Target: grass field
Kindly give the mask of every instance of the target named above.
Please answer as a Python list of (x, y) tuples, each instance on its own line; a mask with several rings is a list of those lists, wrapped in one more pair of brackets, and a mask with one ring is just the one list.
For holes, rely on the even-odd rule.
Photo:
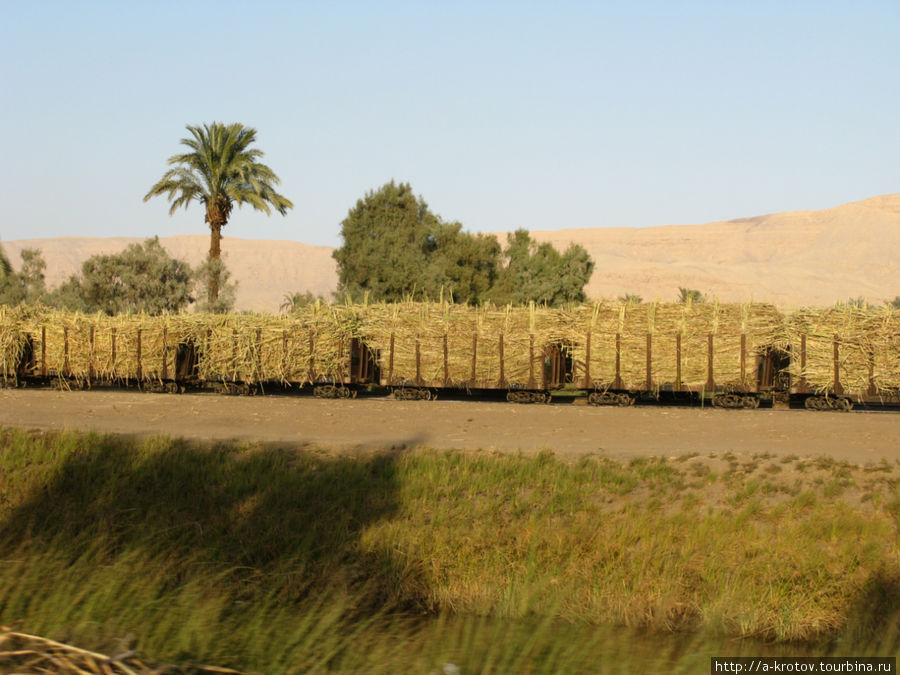
[(439, 672), (451, 662), (463, 673), (637, 671), (708, 672), (710, 654), (897, 654), (900, 649), (900, 467), (889, 463), (858, 466), (821, 458), (720, 455), (637, 460), (624, 464), (595, 456), (567, 464), (548, 451), (536, 457), (414, 449), (355, 454), (244, 444), (198, 444), (164, 438), (138, 439), (70, 433), (36, 434), (0, 429), (0, 624), (103, 651), (135, 647), (151, 661), (182, 664), (210, 663), (255, 672)]

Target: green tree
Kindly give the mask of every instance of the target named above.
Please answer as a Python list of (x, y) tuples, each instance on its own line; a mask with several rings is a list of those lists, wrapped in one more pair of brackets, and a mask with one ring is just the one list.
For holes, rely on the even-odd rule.
[(218, 286), (218, 292), (216, 298), (210, 301), (208, 294), (205, 299), (198, 300), (196, 310), (204, 313), (223, 314), (233, 311), (236, 298), (237, 282), (230, 282), (231, 273), (225, 265), (224, 261), (220, 258), (208, 258), (194, 269), (193, 273), (194, 277), (195, 291), (200, 298), (204, 298), (204, 290), (209, 289), (210, 279), (215, 279)]
[[(255, 209), (270, 214), (272, 207), (284, 216), (293, 203), (273, 188), (281, 181), (270, 168), (258, 161), (265, 153), (249, 146), (256, 140), (256, 130), (237, 123), (227, 124), (216, 122), (200, 127), (186, 126), (192, 136), (179, 141), (191, 151), (168, 158), (168, 164), (172, 166), (144, 197), (145, 202), (154, 196), (165, 195), (171, 203), (170, 216), (181, 206), (187, 208), (194, 199), (204, 205), (205, 220), (211, 231), (209, 260), (219, 259), (221, 253), (221, 230), (227, 224), (234, 205), (248, 204)], [(214, 307), (220, 291), (221, 278), (216, 274), (217, 266), (213, 265), (208, 268), (207, 304)]]
[(623, 303), (640, 304), (643, 302), (642, 296), (632, 293), (626, 293), (625, 295), (619, 296), (618, 300)]
[(500, 247), (493, 236), (468, 234), (457, 222), (446, 223), (430, 211), (422, 197), (416, 197), (410, 185), (391, 181), (358, 201), (341, 224), (342, 246), (333, 253), (339, 269), (339, 294), (347, 294), (356, 299), (368, 297), (374, 300), (397, 301), (409, 296), (438, 297), (442, 290), (456, 301), (474, 303), (480, 302), (495, 280)]
[(339, 293), (358, 299), (366, 295), (374, 300), (396, 301), (421, 290), (426, 271), (429, 236), (439, 221), (430, 211), (422, 198), (416, 198), (410, 185), (392, 181), (378, 190), (369, 192), (355, 204), (341, 224), (342, 246), (333, 252), (339, 271)]
[(699, 290), (691, 289), (683, 287), (679, 287), (679, 295), (678, 302), (683, 303), (701, 303), (707, 300)]
[(85, 293), (81, 277), (77, 274), (73, 274), (65, 281), (49, 293), (46, 300), (47, 304), (56, 308), (69, 311), (92, 312), (99, 311), (98, 307), (89, 304), (85, 297)]
[(14, 270), (1, 245), (0, 247), (0, 304), (14, 305), (20, 303), (24, 298), (24, 290), (22, 287), (21, 280)]
[(19, 274), (22, 284), (26, 303), (32, 303), (40, 301), (46, 295), (46, 285), (45, 276), (46, 264), (40, 249), (26, 248), (21, 251), (22, 265)]
[(0, 249), (0, 304), (7, 304), (32, 303), (40, 301), (45, 295), (46, 290), (44, 272), (46, 265), (39, 249), (24, 249), (19, 253), (22, 260), (22, 266), (18, 273), (13, 268), (1, 246)]
[(594, 264), (586, 250), (579, 245), (573, 244), (563, 253), (559, 253), (550, 243), (535, 243), (526, 230), (520, 229), (508, 236), (504, 257), (505, 263), (500, 271), (496, 285), (491, 294), (491, 299), (500, 304), (522, 304), (532, 301), (553, 306), (558, 306), (573, 302), (583, 302), (586, 298), (584, 288), (593, 272)]
[(895, 309), (900, 309), (900, 296), (896, 296), (893, 301), (889, 302), (888, 304), (892, 305)]
[(190, 289), (192, 278), (190, 266), (186, 263), (171, 257), (155, 237), (140, 244), (133, 244), (119, 254), (93, 256), (83, 263), (80, 276), (74, 275), (50, 295), (49, 302), (55, 306), (68, 309), (86, 311), (101, 311), (110, 315), (126, 312), (130, 313), (145, 312), (152, 315), (181, 311), (191, 302)]
[(423, 290), (431, 297), (437, 297), (442, 291), (457, 303), (478, 304), (486, 299), (498, 276), (501, 249), (496, 236), (464, 232), (460, 223), (438, 223), (431, 235), (431, 249), (428, 256), (428, 269)]

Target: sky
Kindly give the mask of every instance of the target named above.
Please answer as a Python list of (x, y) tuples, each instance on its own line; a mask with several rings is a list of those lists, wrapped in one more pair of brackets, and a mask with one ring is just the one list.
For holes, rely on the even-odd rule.
[(165, 197), (142, 201), (193, 126), (220, 120), (254, 127), (265, 161), (281, 179), (280, 191), (296, 205), (285, 217), (235, 209), (223, 235), (252, 239), (281, 239), (340, 246), (340, 223), (359, 198), (389, 181), (408, 182), (445, 221), (459, 221), (470, 231), (695, 224), (789, 210), (825, 208), (900, 190), (899, 1), (716, 1), (550, 2), (509, 1), (249, 2), (0, 0), (0, 117), (6, 138), (0, 170), (0, 240), (69, 236), (161, 236), (208, 232), (199, 203), (170, 217)]

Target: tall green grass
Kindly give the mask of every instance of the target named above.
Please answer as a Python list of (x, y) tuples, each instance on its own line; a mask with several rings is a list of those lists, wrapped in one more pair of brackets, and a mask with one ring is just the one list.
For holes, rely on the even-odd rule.
[[(736, 654), (735, 638), (755, 639), (746, 649), (897, 653), (900, 598), (900, 496), (895, 465), (860, 467), (823, 462), (691, 458), (676, 462), (649, 458), (624, 464), (593, 456), (570, 464), (546, 452), (535, 457), (426, 450), (338, 454), (314, 448), (269, 447), (253, 444), (198, 444), (164, 438), (140, 439), (72, 433), (33, 434), (0, 429), (0, 623), (97, 649), (114, 651), (126, 642), (161, 662), (218, 664), (259, 672), (378, 671), (438, 672), (450, 662), (469, 672), (585, 672), (603, 663), (606, 672), (708, 668), (709, 653)], [(656, 649), (640, 649), (649, 634)]]

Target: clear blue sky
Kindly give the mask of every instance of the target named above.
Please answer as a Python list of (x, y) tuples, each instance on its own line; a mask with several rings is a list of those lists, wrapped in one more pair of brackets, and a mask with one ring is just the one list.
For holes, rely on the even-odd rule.
[(286, 217), (235, 210), (224, 236), (294, 240), (338, 246), (340, 221), (360, 196), (392, 179), (409, 182), (437, 213), (474, 231), (699, 223), (785, 210), (822, 208), (900, 190), (900, 5), (899, 1), (517, 2), (342, 2), (25, 2), (1, 0), (0, 13), (0, 113), (6, 138), (0, 170), (0, 240), (68, 235), (145, 236), (208, 232), (198, 204), (169, 218), (166, 199), (141, 200), (164, 170), (188, 124), (233, 120), (256, 128), (264, 159), (282, 179), (281, 190), (296, 206)]

